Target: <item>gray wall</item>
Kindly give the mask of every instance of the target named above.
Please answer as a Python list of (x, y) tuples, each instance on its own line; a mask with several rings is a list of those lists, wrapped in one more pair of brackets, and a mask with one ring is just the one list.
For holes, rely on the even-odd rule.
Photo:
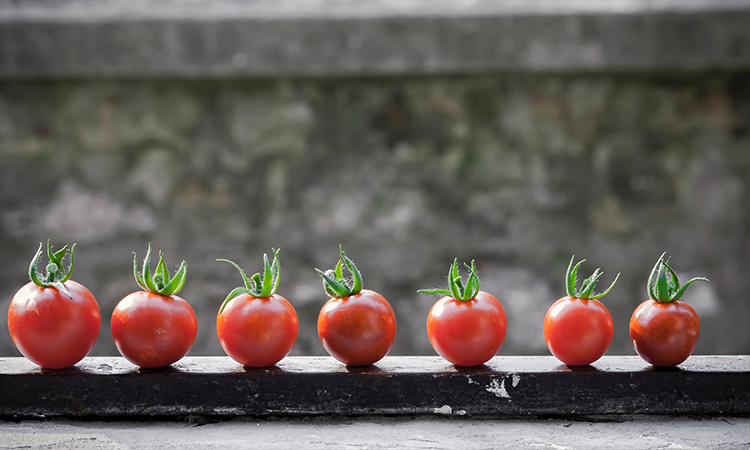
[[(132, 252), (142, 257), (149, 242), (163, 250), (172, 269), (183, 259), (188, 263), (188, 279), (182, 294), (199, 316), (199, 334), (192, 355), (223, 355), (215, 334), (215, 313), (228, 292), (241, 283), (238, 272), (215, 258), (231, 258), (251, 273), (259, 269), (263, 253), (281, 247), (282, 277), (279, 293), (290, 300), (300, 314), (300, 335), (293, 355), (324, 355), (315, 330), (316, 315), (326, 298), (314, 268), (333, 268), (340, 242), (364, 274), (365, 286), (386, 296), (396, 311), (399, 329), (392, 355), (433, 355), (423, 324), (434, 299), (414, 291), (444, 285), (451, 259), (477, 260), (483, 289), (499, 297), (509, 316), (508, 338), (500, 354), (547, 354), (541, 330), (545, 310), (564, 293), (564, 273), (571, 254), (587, 259), (585, 276), (600, 266), (606, 271), (602, 289), (621, 271), (620, 282), (604, 300), (615, 318), (615, 338), (609, 354), (633, 354), (626, 327), (633, 308), (646, 299), (645, 280), (660, 252), (668, 251), (681, 278), (707, 275), (712, 284), (694, 284), (684, 298), (701, 315), (702, 332), (696, 353), (750, 353), (749, 251), (750, 117), (746, 41), (740, 40), (740, 53), (732, 62), (665, 70), (655, 61), (636, 71), (605, 62), (594, 70), (540, 70), (535, 65), (460, 72), (406, 67), (401, 73), (375, 76), (366, 70), (290, 77), (278, 66), (274, 75), (189, 73), (103, 73), (94, 65), (62, 78), (54, 67), (21, 74), (14, 65), (0, 65), (0, 199), (0, 312), (28, 278), (26, 270), (39, 242), (51, 237), (56, 245), (78, 242), (74, 279), (86, 285), (99, 301), (104, 322), (93, 355), (117, 355), (109, 330), (109, 316), (120, 299), (137, 288), (132, 276)], [(0, 29), (33, 36), (33, 26), (6, 11)], [(6, 331), (0, 331), (0, 356), (18, 355)], [(705, 25), (723, 37), (721, 23)]]

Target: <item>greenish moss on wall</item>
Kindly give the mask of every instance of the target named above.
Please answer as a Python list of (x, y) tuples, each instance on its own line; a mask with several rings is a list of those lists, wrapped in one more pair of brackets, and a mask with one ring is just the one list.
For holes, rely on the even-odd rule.
[[(583, 270), (605, 269), (604, 286), (620, 271), (622, 279), (605, 300), (615, 319), (615, 339), (609, 353), (632, 354), (626, 328), (634, 307), (646, 298), (645, 278), (660, 253), (668, 250), (681, 276), (707, 275), (713, 283), (695, 285), (684, 298), (701, 314), (703, 329), (696, 353), (749, 353), (750, 344), (748, 176), (750, 167), (747, 73), (723, 74), (696, 73), (682, 76), (628, 75), (524, 75), (374, 79), (242, 81), (103, 81), (5, 82), (0, 87), (0, 305), (6, 307), (15, 291), (26, 281), (28, 263), (41, 240), (79, 244), (74, 278), (89, 287), (102, 307), (103, 327), (93, 355), (117, 355), (109, 330), (109, 317), (118, 300), (138, 287), (132, 279), (132, 252), (144, 253), (148, 242), (163, 250), (172, 268), (185, 258), (190, 269), (183, 293), (199, 315), (199, 337), (191, 355), (223, 355), (215, 334), (215, 313), (227, 293), (241, 282), (236, 271), (214, 259), (230, 258), (252, 273), (260, 267), (262, 254), (280, 246), (283, 272), (279, 292), (292, 302), (300, 314), (300, 335), (293, 354), (324, 354), (315, 331), (317, 312), (326, 299), (314, 268), (334, 266), (340, 242), (364, 274), (366, 287), (378, 291), (391, 301), (399, 322), (394, 355), (433, 355), (423, 325), (433, 299), (415, 290), (446, 285), (445, 274), (452, 259), (477, 260), (483, 289), (496, 295), (508, 311), (509, 333), (501, 354), (547, 354), (540, 327), (547, 307), (564, 293), (563, 276), (571, 254), (589, 261)], [(0, 337), (0, 355), (17, 355), (7, 333)]]

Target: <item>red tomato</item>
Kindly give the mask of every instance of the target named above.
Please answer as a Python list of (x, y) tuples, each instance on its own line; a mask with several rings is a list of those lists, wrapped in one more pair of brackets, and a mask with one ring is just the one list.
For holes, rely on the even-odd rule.
[(500, 302), (493, 296), (483, 291), (479, 291), (473, 299), (466, 301), (456, 299), (450, 296), (443, 297), (434, 304), (429, 313), (427, 320), (427, 330), (429, 339), (436, 352), (442, 357), (455, 365), (468, 367), (481, 365), (490, 360), (499, 351), (506, 337), (507, 325), (506, 315)]
[(380, 360), (389, 352), (395, 339), (396, 331), (396, 320), (395, 315), (390, 305), (384, 297), (374, 291), (363, 289), (357, 294), (341, 298), (333, 297), (323, 306), (318, 319), (318, 333), (324, 347), (330, 355), (345, 364), (351, 366), (367, 366)]
[(449, 289), (431, 289), (421, 290), (417, 292), (444, 296), (433, 305), (427, 319), (427, 330), (429, 339), (436, 352), (445, 359), (457, 366), (475, 366), (483, 364), (492, 358), (498, 352), (504, 341), (507, 329), (507, 320), (503, 307), (496, 298), (485, 292), (479, 290), (479, 280), (475, 262), (463, 265), (470, 271), (465, 286), (460, 275), (457, 257), (449, 268)]
[(142, 271), (138, 272), (137, 255), (134, 259), (134, 274), (137, 284), (144, 290), (128, 295), (120, 301), (113, 312), (111, 320), (111, 330), (114, 341), (121, 354), (130, 362), (143, 368), (155, 368), (167, 366), (177, 361), (186, 355), (194, 343), (197, 333), (197, 319), (190, 305), (177, 295), (184, 285), (187, 268), (184, 260), (174, 276), (170, 276), (161, 251), (154, 276), (150, 272), (151, 245), (149, 244)]
[(546, 343), (551, 353), (565, 364), (572, 366), (584, 366), (594, 362), (604, 355), (611, 343), (614, 329), (612, 317), (606, 307), (597, 300), (608, 294), (619, 278), (619, 273), (607, 290), (602, 293), (594, 295), (594, 287), (603, 273), (598, 267), (590, 277), (582, 281), (580, 289), (576, 287), (578, 269), (585, 259), (575, 264), (572, 256), (566, 274), (566, 290), (568, 295), (556, 301), (547, 311), (543, 325), (543, 330)]
[(558, 300), (550, 307), (545, 316), (543, 330), (546, 343), (551, 353), (565, 364), (573, 366), (584, 366), (594, 362), (604, 355), (610, 345), (613, 338), (613, 320), (607, 308), (597, 300), (573, 298), (567, 296)]
[(21, 353), (28, 359), (44, 368), (53, 369), (67, 368), (77, 363), (85, 357), (93, 347), (100, 329), (100, 311), (94, 296), (82, 285), (69, 279), (64, 284), (71, 296), (71, 298), (54, 287), (42, 287), (30, 282), (18, 291), (11, 301), (8, 313), (8, 325), (13, 342)]
[(231, 299), (217, 315), (217, 333), (222, 347), (229, 356), (242, 365), (252, 367), (261, 367), (272, 366), (289, 354), (295, 344), (298, 333), (298, 318), (294, 308), (286, 299), (277, 294), (262, 298), (258, 298), (244, 293)]
[(113, 339), (120, 353), (130, 362), (143, 368), (155, 368), (167, 366), (177, 361), (186, 355), (194, 343), (197, 332), (197, 319), (190, 305), (177, 295), (166, 296), (146, 291), (139, 291), (128, 295), (119, 302), (112, 315), (111, 328)]
[(662, 303), (652, 300), (647, 300), (636, 308), (630, 322), (630, 337), (636, 352), (647, 362), (655, 366), (670, 367), (675, 366), (685, 361), (695, 349), (700, 332), (700, 322), (697, 314), (688, 304), (677, 301)]
[(295, 310), (287, 300), (275, 293), (279, 283), (280, 271), (279, 250), (273, 249), (273, 264), (269, 261), (267, 253), (263, 257), (263, 272), (247, 277), (242, 269), (234, 262), (224, 259), (216, 260), (231, 264), (241, 273), (245, 287), (238, 287), (231, 291), (221, 306), (217, 318), (217, 334), (223, 348), (230, 357), (244, 366), (255, 367), (267, 367), (275, 364), (288, 355), (295, 343), (298, 332), (298, 319)]
[(630, 323), (630, 337), (636, 353), (649, 363), (655, 366), (669, 367), (678, 365), (686, 360), (695, 348), (700, 332), (700, 321), (692, 307), (678, 301), (685, 292), (689, 285), (696, 281), (709, 281), (705, 278), (699, 277), (690, 280), (681, 286), (677, 275), (669, 265), (669, 259), (664, 260), (666, 252), (660, 256), (649, 277), (647, 287), (650, 299), (639, 305), (633, 313)]

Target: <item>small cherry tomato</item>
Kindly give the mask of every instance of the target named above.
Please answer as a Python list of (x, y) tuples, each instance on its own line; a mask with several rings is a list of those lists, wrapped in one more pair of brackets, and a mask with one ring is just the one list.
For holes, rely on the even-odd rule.
[(456, 366), (468, 367), (482, 365), (495, 356), (504, 342), (507, 330), (507, 319), (503, 307), (495, 297), (479, 289), (479, 281), (474, 260), (471, 266), (466, 266), (469, 271), (467, 285), (464, 286), (458, 271), (458, 263), (455, 259), (449, 273), (449, 290), (442, 289), (420, 290), (421, 293), (445, 295), (432, 306), (427, 319), (427, 331), (430, 342), (439, 355)]
[(8, 312), (8, 325), (12, 340), (20, 352), (31, 361), (47, 369), (60, 369), (72, 366), (84, 358), (92, 350), (99, 333), (101, 320), (99, 307), (93, 295), (82, 285), (69, 279), (73, 269), (75, 243), (71, 249), (71, 261), (67, 271), (63, 268), (62, 261), (67, 251), (67, 245), (53, 254), (48, 240), (47, 251), (50, 262), (47, 267), (45, 276), (37, 271), (37, 265), (42, 252), (41, 243), (29, 269), (31, 281), (17, 292), (11, 301)]
[(141, 275), (137, 269), (137, 255), (134, 259), (134, 273), (137, 283), (145, 290), (131, 293), (120, 301), (112, 314), (111, 323), (112, 336), (119, 352), (130, 362), (142, 368), (155, 368), (167, 366), (177, 361), (186, 355), (194, 343), (197, 333), (197, 319), (190, 305), (183, 299), (176, 295), (184, 285), (186, 274), (186, 265), (184, 260), (174, 277), (170, 277), (161, 252), (159, 261), (154, 276), (150, 272), (150, 262), (151, 248), (149, 244)]
[[(335, 269), (324, 272), (316, 269), (323, 279), (325, 290), (331, 297), (322, 308), (318, 318), (318, 333), (322, 344), (329, 354), (344, 364), (351, 366), (365, 366), (373, 364), (381, 359), (390, 351), (396, 336), (396, 320), (394, 312), (386, 299), (376, 292), (362, 288), (362, 277), (353, 262), (340, 250), (341, 257)], [(342, 276), (344, 264), (354, 277), (351, 283)]]
[(678, 301), (693, 281), (709, 281), (705, 278), (693, 278), (681, 287), (678, 278), (662, 254), (651, 273), (647, 285), (650, 299), (639, 305), (634, 312), (630, 321), (630, 337), (636, 353), (653, 366), (670, 367), (680, 364), (688, 358), (696, 346), (700, 331), (700, 322), (698, 316), (691, 306)]
[(246, 286), (234, 289), (228, 296), (222, 305), (217, 316), (217, 333), (221, 346), (230, 357), (244, 366), (253, 367), (265, 367), (274, 365), (290, 353), (295, 343), (298, 333), (298, 319), (295, 309), (285, 298), (275, 293), (279, 280), (280, 264), (278, 258), (278, 250), (274, 250), (274, 264), (269, 264), (268, 256), (264, 254), (264, 275), (256, 274), (249, 279), (237, 264), (228, 260), (217, 260), (230, 263), (239, 270)]
[(585, 260), (580, 261), (573, 267), (574, 257), (570, 261), (566, 276), (566, 288), (568, 295), (556, 301), (548, 310), (544, 319), (543, 330), (546, 343), (551, 353), (562, 362), (571, 366), (584, 366), (594, 362), (604, 355), (611, 343), (614, 330), (612, 317), (606, 307), (597, 300), (607, 294), (617, 282), (619, 274), (607, 290), (601, 294), (593, 295), (593, 291), (597, 281), (604, 274), (598, 268), (589, 278), (583, 281), (580, 290), (575, 289), (577, 269)]

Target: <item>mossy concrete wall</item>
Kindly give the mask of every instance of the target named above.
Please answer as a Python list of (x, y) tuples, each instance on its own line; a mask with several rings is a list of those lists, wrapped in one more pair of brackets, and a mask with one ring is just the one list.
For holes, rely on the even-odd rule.
[[(39, 242), (51, 238), (55, 245), (77, 242), (75, 279), (90, 288), (101, 305), (103, 324), (93, 355), (117, 355), (109, 330), (110, 313), (121, 298), (137, 288), (132, 276), (132, 252), (143, 255), (149, 242), (164, 252), (171, 268), (186, 259), (189, 273), (183, 294), (199, 316), (199, 334), (192, 355), (223, 355), (215, 334), (215, 314), (226, 294), (241, 282), (238, 272), (215, 258), (231, 258), (252, 274), (260, 268), (262, 253), (281, 247), (282, 275), (279, 293), (289, 299), (300, 314), (300, 334), (293, 355), (324, 355), (316, 334), (316, 315), (326, 299), (315, 268), (334, 267), (340, 243), (364, 273), (365, 286), (383, 294), (392, 304), (399, 322), (394, 355), (433, 355), (425, 330), (425, 316), (435, 299), (415, 291), (444, 285), (451, 260), (477, 261), (483, 289), (495, 295), (508, 311), (508, 338), (500, 354), (546, 354), (541, 322), (548, 306), (564, 294), (564, 273), (571, 255), (587, 259), (585, 275), (602, 266), (605, 286), (621, 271), (620, 282), (604, 300), (615, 318), (615, 338), (609, 354), (633, 354), (626, 329), (633, 309), (646, 298), (645, 280), (658, 255), (667, 250), (680, 277), (708, 276), (712, 284), (696, 283), (684, 297), (702, 317), (702, 332), (696, 353), (750, 353), (749, 251), (750, 115), (747, 71), (673, 73), (509, 74), (231, 80), (5, 80), (0, 87), (0, 311), (4, 311), (16, 290), (27, 281), (28, 264)], [(7, 331), (0, 332), (0, 355), (17, 355)], [(1, 313), (0, 326), (7, 330), (5, 312)]]

